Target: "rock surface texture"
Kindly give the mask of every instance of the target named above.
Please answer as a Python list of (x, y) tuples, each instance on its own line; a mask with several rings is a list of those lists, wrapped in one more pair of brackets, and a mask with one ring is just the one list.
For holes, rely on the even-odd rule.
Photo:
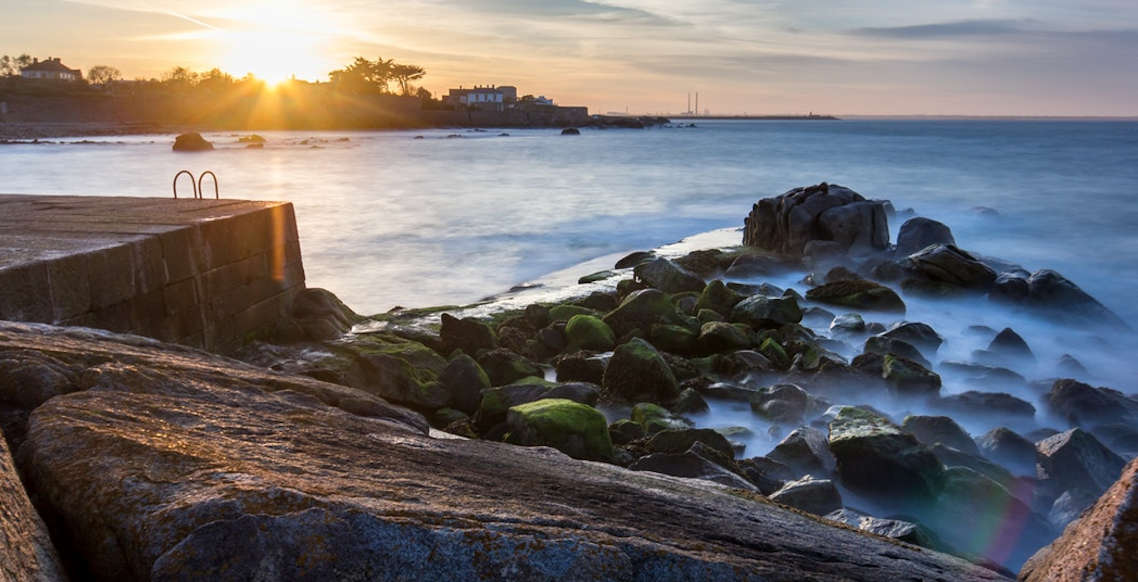
[(420, 416), (353, 389), (268, 372), (216, 356), (131, 337), (0, 322), (0, 347), (47, 353), (79, 374), (86, 389), (51, 399), (32, 413), (19, 461), (55, 535), (69, 549), (72, 578), (101, 580), (406, 579), (647, 580), (864, 580), (891, 579), (1000, 580), (1000, 574), (948, 556), (862, 534), (770, 504), (756, 495), (714, 485), (571, 459), (548, 448), (529, 448), (429, 434)]
[(836, 243), (841, 249), (885, 249), (889, 243), (889, 230), (884, 204), (879, 201), (870, 201), (849, 188), (822, 183), (818, 185), (793, 189), (777, 197), (759, 200), (745, 220), (744, 245), (796, 257), (802, 256), (807, 244), (815, 241)]
[(1028, 582), (1121, 581), (1138, 579), (1138, 554), (1133, 549), (1138, 546), (1138, 459), (1129, 463), (1119, 480), (1078, 520), (1069, 525), (1060, 538), (1041, 550), (1026, 563), (1019, 573), (1019, 579)]
[(55, 549), (49, 537), (47, 529), (29, 500), (17, 474), (6, 442), (0, 434), (0, 581), (61, 581), (66, 580)]

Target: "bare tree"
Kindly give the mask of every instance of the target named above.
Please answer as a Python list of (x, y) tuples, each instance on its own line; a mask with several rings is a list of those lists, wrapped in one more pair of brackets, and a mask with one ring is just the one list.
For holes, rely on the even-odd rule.
[(412, 94), (410, 81), (421, 79), (426, 73), (425, 69), (419, 66), (414, 65), (394, 64), (390, 69), (392, 77), (397, 81), (402, 95), (409, 96)]
[(115, 67), (104, 65), (96, 65), (91, 68), (88, 73), (88, 80), (92, 85), (105, 86), (122, 78), (121, 72)]

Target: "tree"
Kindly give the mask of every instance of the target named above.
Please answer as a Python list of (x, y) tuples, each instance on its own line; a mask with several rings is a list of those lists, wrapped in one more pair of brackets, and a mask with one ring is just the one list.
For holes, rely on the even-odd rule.
[(421, 79), (426, 73), (424, 68), (414, 65), (394, 64), (390, 70), (391, 74), (400, 86), (401, 94), (405, 96), (411, 95), (410, 81)]
[(433, 96), (431, 92), (423, 87), (421, 87), (416, 91), (415, 96), (422, 101), (428, 102), (433, 100)]
[(122, 78), (121, 72), (115, 67), (104, 65), (96, 65), (91, 68), (88, 73), (88, 81), (92, 84), (101, 86), (105, 86)]
[(15, 57), (11, 57), (7, 55), (0, 57), (0, 76), (15, 76), (20, 74), (22, 69), (32, 64), (33, 60), (31, 56), (25, 53)]

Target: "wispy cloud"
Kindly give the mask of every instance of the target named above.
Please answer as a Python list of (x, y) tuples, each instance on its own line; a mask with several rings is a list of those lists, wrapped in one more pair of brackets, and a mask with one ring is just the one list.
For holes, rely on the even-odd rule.
[(884, 27), (866, 27), (855, 29), (852, 33), (865, 36), (917, 40), (921, 39), (987, 35), (998, 35), (1016, 33), (1024, 31), (1024, 26), (1032, 24), (1032, 20), (970, 20), (902, 26)]

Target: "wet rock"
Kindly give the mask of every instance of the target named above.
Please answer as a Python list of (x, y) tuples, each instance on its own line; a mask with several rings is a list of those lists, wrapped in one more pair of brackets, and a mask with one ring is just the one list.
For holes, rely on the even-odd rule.
[(995, 366), (950, 361), (940, 363), (941, 368), (947, 372), (964, 376), (964, 383), (974, 386), (995, 389), (1005, 389), (1025, 386), (1027, 382), (1023, 376), (1011, 369)]
[(1038, 474), (1041, 479), (1050, 479), (1055, 482), (1060, 490), (1082, 489), (1096, 493), (1104, 491), (1117, 479), (1125, 463), (1123, 459), (1108, 449), (1091, 434), (1078, 428), (1074, 428), (1036, 443), (1036, 447), (1039, 452), (1038, 465)]
[(811, 407), (812, 399), (810, 395), (800, 387), (793, 384), (779, 384), (760, 389), (752, 397), (750, 403), (752, 411), (765, 418), (774, 422), (787, 423), (801, 422)]
[(852, 190), (844, 187), (823, 183), (818, 185), (794, 189), (774, 198), (763, 199), (756, 203), (745, 221), (743, 242), (745, 246), (756, 247), (794, 256), (801, 256), (806, 244), (812, 241), (832, 241), (847, 250), (852, 247), (884, 249), (889, 243), (888, 226), (883, 204), (867, 200)]
[(825, 515), (826, 519), (839, 522), (862, 531), (931, 549), (944, 551), (943, 544), (932, 531), (925, 527), (913, 522), (894, 519), (882, 519), (847, 508), (843, 508)]
[(801, 479), (784, 484), (781, 488), (768, 497), (773, 501), (818, 515), (825, 515), (842, 507), (841, 495), (832, 481), (824, 479), (818, 479), (808, 476)]
[(943, 223), (927, 218), (917, 217), (910, 219), (903, 223), (898, 233), (897, 244), (897, 255), (902, 256), (908, 256), (934, 244), (955, 245), (956, 243), (949, 227)]
[(760, 343), (758, 351), (775, 369), (782, 370), (789, 368), (792, 362), (784, 347), (780, 344), (772, 337), (768, 337)]
[(1005, 427), (1000, 427), (990, 431), (979, 438), (978, 443), (982, 454), (991, 460), (1001, 465), (1018, 475), (1029, 475), (1034, 476), (1036, 472), (1037, 452), (1034, 443)]
[(707, 480), (732, 488), (750, 491), (757, 491), (757, 487), (739, 475), (723, 467), (712, 460), (701, 454), (698, 447), (693, 448), (681, 453), (654, 453), (640, 458), (630, 465), (629, 469), (633, 471), (650, 471), (680, 477)]
[(194, 132), (182, 134), (177, 136), (172, 147), (173, 151), (193, 152), (198, 151), (207, 151), (215, 149), (213, 144), (204, 138), (201, 134)]
[(895, 506), (923, 506), (938, 496), (943, 486), (944, 470), (940, 461), (911, 435), (902, 431), (885, 418), (861, 408), (839, 407), (836, 415), (829, 425), (829, 447), (836, 460), (837, 472), (843, 484), (851, 490), (869, 497), (885, 500)]
[(812, 427), (799, 427), (786, 436), (766, 457), (784, 465), (796, 476), (811, 475), (823, 477), (833, 474), (836, 467), (836, 461), (829, 448), (827, 435), (820, 430)]
[(1026, 401), (1006, 393), (967, 391), (962, 393), (946, 396), (940, 399), (935, 405), (939, 408), (952, 414), (958, 414), (988, 417), (1006, 418), (1010, 416), (1031, 419), (1035, 414), (1035, 407)]
[(666, 293), (678, 293), (688, 291), (701, 292), (706, 284), (702, 278), (692, 273), (666, 258), (656, 258), (640, 264), (634, 268), (634, 273), (637, 279), (649, 285)]
[(651, 436), (645, 445), (649, 451), (659, 453), (681, 453), (688, 450), (695, 442), (700, 442), (714, 450), (727, 459), (733, 458), (734, 453), (733, 448), (725, 436), (714, 430), (708, 429), (682, 428), (684, 429), (670, 429), (657, 432)]
[(743, 254), (734, 259), (725, 272), (726, 276), (732, 278), (746, 278), (773, 274), (786, 268), (778, 261), (772, 258), (759, 255), (747, 254)]
[(619, 303), (615, 293), (599, 291), (595, 291), (577, 302), (581, 306), (595, 310), (600, 313), (605, 313), (617, 307)]
[(609, 429), (610, 439), (614, 445), (624, 445), (642, 438), (646, 435), (642, 425), (630, 419), (621, 419), (609, 425)]
[(574, 128), (566, 128), (561, 131), (561, 135), (566, 136), (577, 136), (581, 135), (580, 129)]
[(0, 433), (0, 579), (16, 581), (64, 582), (67, 577), (48, 532), (47, 528), (29, 499), (17, 472), (4, 435)]
[(989, 299), (996, 301), (1015, 304), (1023, 303), (1028, 297), (1030, 293), (1028, 278), (1019, 273), (1000, 273), (996, 279), (992, 288), (989, 293)]
[(600, 319), (590, 315), (576, 315), (569, 319), (565, 327), (565, 335), (567, 342), (567, 349), (574, 352), (581, 350), (610, 351), (615, 345), (615, 336), (611, 328)]
[(699, 351), (699, 335), (691, 329), (685, 326), (675, 325), (655, 324), (650, 328), (649, 337), (652, 344), (662, 351), (674, 354), (682, 354), (689, 355)]
[(484, 429), (488, 429), (505, 420), (510, 407), (551, 398), (567, 399), (591, 406), (597, 403), (599, 393), (598, 386), (587, 383), (570, 383), (558, 384), (535, 378), (527, 378), (517, 383), (484, 390), (478, 411), (474, 417), (475, 424)]
[(617, 275), (616, 272), (609, 270), (603, 270), (583, 276), (578, 279), (578, 284), (587, 284), (602, 281)]
[[(324, 289), (308, 288), (297, 294), (293, 301), (292, 320), (300, 329), (304, 339), (315, 341), (324, 341), (338, 338), (351, 329), (354, 324), (361, 322), (363, 318), (350, 309), (332, 293)], [(423, 338), (410, 337), (409, 339), (415, 340), (435, 348), (434, 342), (422, 341)]]
[(1014, 360), (1027, 361), (1034, 361), (1035, 357), (1028, 345), (1019, 334), (1009, 328), (1003, 328), (990, 343), (987, 350), (998, 357)]
[(446, 354), (456, 350), (461, 350), (475, 357), (482, 350), (491, 350), (497, 347), (495, 335), (489, 326), (473, 318), (459, 319), (445, 313), (441, 317), (441, 327), (440, 334)]
[[(423, 417), (353, 389), (302, 377), (278, 374), (196, 350), (128, 336), (2, 322), (0, 348), (18, 347), (51, 354), (78, 373), (100, 359), (118, 368), (123, 379), (114, 389), (91, 390), (54, 397), (34, 411), (20, 457), (26, 480), (76, 557), (97, 580), (171, 579), (250, 580), (267, 574), (278, 579), (338, 579), (346, 572), (412, 572), (421, 579), (493, 579), (505, 572), (517, 579), (637, 579), (854, 578), (997, 580), (999, 576), (949, 557), (910, 549), (818, 522), (746, 495), (598, 463), (579, 462), (545, 447), (527, 448), (476, 440), (430, 438)], [(372, 403), (371, 418), (344, 411), (351, 401)], [(132, 373), (146, 381), (129, 383)]]
[(848, 334), (856, 334), (865, 332), (866, 325), (860, 314), (854, 313), (847, 313), (834, 318), (828, 327), (832, 332)]
[(910, 360), (926, 368), (930, 368), (933, 366), (916, 347), (909, 343), (899, 339), (879, 335), (875, 335), (866, 339), (864, 346), (864, 353), (870, 353), (883, 355), (892, 354)]
[(537, 365), (523, 356), (506, 349), (498, 348), (481, 354), (476, 360), (489, 377), (492, 386), (503, 386), (530, 377), (543, 377), (543, 372)]
[(1069, 354), (1063, 354), (1058, 361), (1056, 368), (1059, 373), (1068, 376), (1080, 376), (1084, 377), (1090, 374), (1079, 360)]
[(731, 324), (724, 322), (709, 322), (701, 325), (698, 343), (702, 350), (707, 353), (714, 353), (726, 351), (732, 351), (750, 347), (752, 343), (752, 339), (745, 326), (741, 327), (736, 324)]
[(1138, 557), (1133, 550), (1138, 544), (1138, 505), (1135, 501), (1138, 484), (1138, 461), (1132, 461), (1125, 469), (1122, 475), (1082, 518), (1068, 527), (1059, 538), (1033, 556), (1021, 569), (1018, 579), (1025, 582), (1074, 582), (1088, 580), (1138, 580)]
[(677, 398), (670, 406), (676, 412), (682, 414), (687, 414), (707, 412), (709, 407), (706, 401), (700, 393), (694, 389), (687, 388), (682, 390)]
[(879, 336), (903, 341), (929, 353), (935, 353), (943, 342), (941, 336), (929, 325), (916, 322), (896, 322)]
[(1005, 468), (979, 456), (965, 453), (938, 443), (928, 448), (945, 467), (965, 467), (983, 475), (1010, 490), (1014, 489), (1025, 502), (1031, 501), (1029, 486), (1025, 495), (1024, 487), (1020, 487), (1016, 478)]
[(805, 296), (809, 300), (858, 309), (900, 313), (904, 313), (905, 306), (902, 300), (892, 289), (870, 281), (862, 280), (842, 281), (827, 284), (808, 290)]
[(584, 352), (574, 352), (576, 353), (562, 355), (554, 360), (555, 369), (558, 380), (563, 381), (577, 381), (590, 382), (598, 385), (603, 383), (603, 377), (606, 365), (606, 359), (602, 357), (592, 356)]
[(946, 416), (932, 416), (912, 415), (906, 417), (900, 428), (915, 436), (923, 445), (930, 446), (940, 443), (958, 450), (966, 454), (979, 455), (980, 452), (976, 444), (968, 434), (952, 419)]
[(548, 314), (549, 319), (554, 322), (567, 322), (573, 317), (579, 315), (586, 315), (593, 316), (598, 315), (596, 311), (590, 308), (579, 305), (566, 303), (568, 304), (561, 304), (551, 307)]
[(904, 262), (905, 268), (916, 275), (925, 279), (968, 289), (985, 289), (991, 286), (997, 275), (992, 269), (969, 254), (953, 245), (937, 244), (923, 249), (908, 256)]
[(641, 425), (645, 433), (650, 435), (665, 430), (680, 430), (689, 428), (690, 422), (653, 403), (637, 403), (631, 410), (631, 420)]
[(746, 296), (731, 289), (725, 285), (722, 281), (717, 279), (708, 283), (699, 296), (696, 306), (696, 310), (709, 309), (721, 314), (729, 314), (736, 304), (745, 299)]
[(1063, 315), (1070, 319), (1088, 323), (1115, 326), (1125, 328), (1129, 327), (1118, 316), (1072, 282), (1053, 270), (1038, 270), (1028, 279), (1029, 289), (1027, 304), (1033, 307), (1050, 310)]
[(719, 249), (703, 249), (693, 251), (674, 260), (677, 265), (703, 278), (715, 276), (728, 267), (737, 257), (733, 254), (726, 253)]
[(1093, 434), (1112, 450), (1122, 455), (1127, 459), (1133, 458), (1138, 451), (1138, 428), (1130, 423), (1109, 423), (1097, 425), (1090, 429)]
[(876, 334), (885, 331), (886, 327), (882, 323), (878, 322), (867, 322), (866, 327), (866, 333)]
[(1076, 426), (1090, 427), (1098, 424), (1113, 423), (1133, 423), (1138, 420), (1138, 402), (1113, 389), (1102, 387), (1096, 388), (1072, 379), (1062, 379), (1056, 381), (1043, 399), (1050, 412)]
[(509, 428), (509, 442), (525, 446), (551, 446), (574, 458), (596, 460), (607, 460), (612, 457), (613, 449), (604, 415), (592, 407), (566, 399), (544, 399), (511, 407), (507, 415), (507, 424)]
[(655, 253), (651, 251), (637, 251), (629, 254), (619, 260), (615, 263), (614, 268), (621, 269), (634, 267), (640, 264), (653, 259), (656, 257)]
[(794, 298), (773, 298), (762, 295), (753, 295), (736, 304), (731, 312), (731, 321), (750, 325), (752, 328), (775, 327), (791, 323), (799, 323), (802, 318), (802, 312)]
[(677, 324), (683, 322), (674, 305), (666, 294), (656, 289), (643, 289), (632, 293), (614, 310), (604, 316), (603, 320), (614, 332), (618, 337), (623, 336), (639, 328), (643, 333), (650, 329), (653, 324)]
[(890, 353), (884, 356), (882, 362), (882, 377), (898, 395), (927, 397), (937, 395), (941, 387), (941, 379), (939, 375), (927, 369), (915, 361)]
[(859, 280), (863, 278), (858, 274), (843, 266), (839, 265), (834, 267), (827, 272), (824, 278), (824, 283), (831, 283), (841, 281)]
[(450, 404), (456, 409), (469, 414), (474, 414), (480, 405), (483, 390), (490, 388), (490, 381), (485, 372), (474, 359), (465, 354), (461, 354), (450, 361), (439, 378), (439, 382), (450, 396)]

